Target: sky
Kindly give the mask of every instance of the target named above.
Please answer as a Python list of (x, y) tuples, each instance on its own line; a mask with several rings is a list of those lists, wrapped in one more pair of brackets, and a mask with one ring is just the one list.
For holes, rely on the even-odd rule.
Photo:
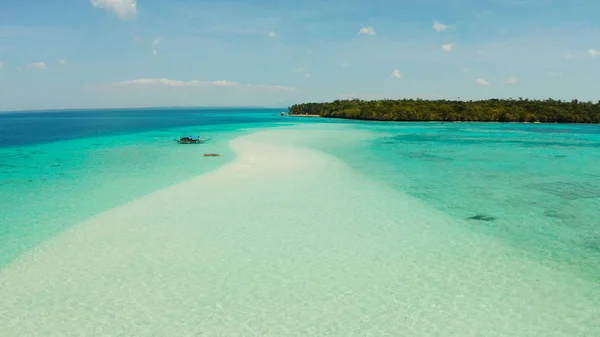
[(372, 99), (395, 99), (406, 98), (471, 100), (493, 98), (507, 98), (600, 100), (600, 0), (313, 0), (293, 1), (271, 0), (1, 0), (0, 5), (0, 110), (18, 110), (182, 106), (251, 106), (284, 107), (297, 103), (351, 98)]

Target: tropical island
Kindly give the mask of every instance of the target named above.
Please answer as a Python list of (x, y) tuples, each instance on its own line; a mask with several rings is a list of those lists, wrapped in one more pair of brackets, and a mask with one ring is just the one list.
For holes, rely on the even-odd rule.
[(288, 108), (290, 115), (317, 115), (322, 117), (382, 121), (442, 121), (453, 122), (457, 121), (482, 122), (574, 123), (600, 123), (600, 100), (596, 103), (575, 100), (565, 101), (551, 99), (543, 100), (520, 99), (494, 99), (474, 101), (406, 99), (398, 100), (376, 100), (366, 101), (357, 99), (347, 100), (336, 100), (332, 102), (296, 104)]

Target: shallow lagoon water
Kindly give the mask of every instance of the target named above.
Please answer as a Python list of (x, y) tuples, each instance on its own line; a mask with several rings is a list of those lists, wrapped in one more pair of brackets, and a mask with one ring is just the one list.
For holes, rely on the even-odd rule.
[(379, 172), (371, 176), (379, 179), (441, 211), (457, 219), (467, 220), (464, 225), (474, 231), (500, 238), (526, 256), (554, 267), (575, 268), (586, 277), (600, 282), (600, 127), (593, 125), (551, 125), (462, 123), (448, 124), (431, 123), (397, 124), (374, 123), (366, 126), (369, 130), (381, 132), (381, 136), (348, 152), (338, 151), (338, 155), (353, 163), (362, 173)]
[[(275, 335), (550, 336), (594, 336), (599, 334), (598, 256), (592, 243), (597, 234), (598, 198), (582, 176), (597, 175), (595, 133), (551, 132), (536, 137), (522, 125), (357, 123), (285, 120), (295, 126), (276, 128), (281, 118), (255, 125), (215, 127), (216, 147), (229, 156), (210, 165), (190, 153), (198, 150), (162, 142), (174, 129), (116, 136), (104, 140), (106, 157), (94, 152), (89, 162), (74, 158), (64, 158), (81, 177), (63, 185), (49, 175), (40, 187), (63, 194), (80, 193), (66, 205), (77, 205), (76, 217), (71, 209), (51, 210), (60, 201), (21, 197), (31, 190), (15, 188), (2, 199), (6, 204), (21, 195), (19, 213), (1, 212), (13, 224), (7, 234), (15, 241), (47, 226), (36, 218), (50, 212), (55, 227), (33, 240), (25, 240), (3, 251), (19, 257), (0, 271), (0, 295), (6, 304), (0, 323), (16, 335), (113, 334)], [(42, 145), (79, 146), (99, 139), (87, 138), (83, 141)], [(25, 216), (24, 210), (39, 206), (41, 215)], [(22, 243), (30, 242), (34, 248), (23, 253)], [(63, 158), (47, 151), (47, 161)], [(526, 140), (544, 144), (515, 146)], [(142, 141), (154, 135), (155, 143)], [(97, 204), (113, 194), (110, 202)], [(560, 166), (547, 165), (557, 159)], [(101, 167), (110, 162), (112, 169)]]

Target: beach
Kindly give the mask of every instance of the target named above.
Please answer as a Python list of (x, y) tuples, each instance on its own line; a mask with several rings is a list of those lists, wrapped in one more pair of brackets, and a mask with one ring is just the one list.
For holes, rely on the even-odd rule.
[(600, 315), (598, 284), (566, 269), (550, 268), (531, 259), (523, 258), (499, 238), (465, 228), (464, 223), (377, 179), (369, 177), (331, 153), (333, 147), (349, 147), (376, 138), (379, 134), (345, 126), (299, 125), (260, 130), (235, 137), (228, 144), (235, 159), (201, 175), (155, 191), (81, 221), (31, 249), (0, 271), (0, 296), (3, 302), (0, 324), (7, 335), (118, 335), (293, 336), (594, 336), (600, 334), (597, 319)]

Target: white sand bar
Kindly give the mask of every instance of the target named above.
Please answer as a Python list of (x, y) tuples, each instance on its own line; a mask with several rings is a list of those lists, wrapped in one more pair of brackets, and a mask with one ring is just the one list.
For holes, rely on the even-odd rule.
[(0, 335), (5, 336), (457, 336), (600, 336), (599, 315), (599, 295), (590, 284), (569, 274), (551, 270), (511, 255), (509, 250), (497, 242), (465, 231), (460, 225), (403, 194), (374, 183), (328, 155), (292, 144), (308, 134), (315, 140), (329, 132), (291, 129), (280, 131), (266, 131), (234, 140), (231, 145), (240, 159), (214, 172), (157, 192), (83, 222), (21, 257), (17, 262), (0, 271)]

